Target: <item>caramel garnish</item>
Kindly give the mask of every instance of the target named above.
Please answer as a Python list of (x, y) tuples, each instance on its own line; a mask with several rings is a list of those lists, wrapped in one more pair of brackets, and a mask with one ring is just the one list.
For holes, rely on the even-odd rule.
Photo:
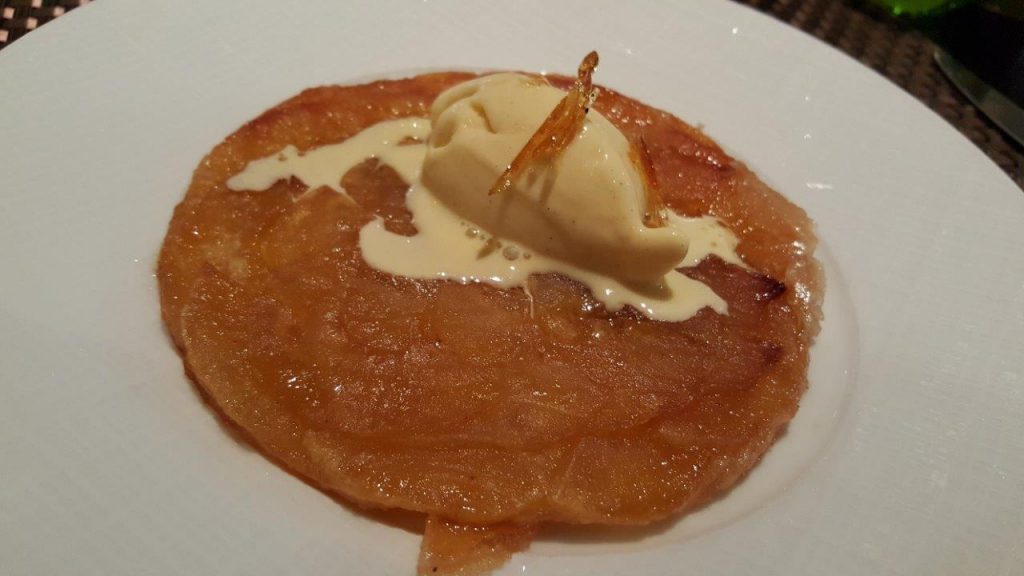
[[(599, 60), (597, 52), (592, 50), (580, 64), (573, 87), (552, 111), (490, 189), (489, 195), (505, 192), (511, 188), (516, 180), (540, 164), (553, 161), (572, 141), (582, 128), (587, 114), (597, 95), (597, 91), (593, 86), (592, 77)], [(665, 206), (659, 192), (653, 164), (643, 134), (631, 146), (630, 158), (640, 174), (645, 192), (646, 204), (643, 219), (645, 225), (654, 228), (665, 226), (664, 210)]]
[(598, 93), (593, 87), (592, 76), (599, 59), (596, 51), (591, 51), (581, 62), (573, 87), (552, 111), (491, 188), (489, 194), (504, 192), (511, 188), (516, 180), (539, 164), (552, 160), (571, 143), (582, 127), (587, 113)]
[(642, 133), (631, 148), (630, 159), (640, 174), (646, 198), (645, 210), (643, 216), (643, 224), (650, 228), (658, 228), (664, 226), (666, 221), (664, 213), (665, 205), (660, 193), (653, 161)]

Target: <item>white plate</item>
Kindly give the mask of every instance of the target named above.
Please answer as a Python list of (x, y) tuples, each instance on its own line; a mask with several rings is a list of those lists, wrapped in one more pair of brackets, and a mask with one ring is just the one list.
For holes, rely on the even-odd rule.
[(780, 23), (729, 2), (633, 3), (608, 1), (568, 3), (379, 2), (361, 9), (338, 2), (137, 2), (105, 0), (62, 17), (0, 53), (0, 203), (0, 574), (412, 574), (419, 537), (344, 508), (228, 438), (188, 384), (160, 323), (152, 268), (171, 211), (202, 154), (241, 123), (304, 87), (428, 68), (503, 68), (569, 71), (585, 52), (596, 47), (603, 57), (597, 80), (694, 122), (812, 215), (825, 245), (829, 279), (826, 330), (815, 354), (811, 394), (832, 393), (830, 403), (805, 405), (794, 428), (818, 443), (779, 460), (790, 437), (769, 458), (787, 464), (773, 485), (761, 469), (722, 503), (734, 503), (748, 486), (766, 488), (736, 515), (696, 524), (688, 519), (635, 539), (547, 536), (503, 571), (536, 574), (1024, 574), (1024, 194), (974, 147), (927, 109), (859, 64)]

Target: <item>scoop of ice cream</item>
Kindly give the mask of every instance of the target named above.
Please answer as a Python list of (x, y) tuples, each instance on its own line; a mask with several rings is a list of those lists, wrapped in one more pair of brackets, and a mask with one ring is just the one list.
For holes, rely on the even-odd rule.
[(629, 141), (616, 127), (592, 108), (578, 136), (554, 161), (527, 174), (510, 189), (491, 196), (488, 191), (566, 93), (538, 78), (505, 73), (485, 76), (452, 87), (436, 98), (431, 111), (432, 129), (420, 178), (436, 197), (459, 216), (497, 238), (510, 240), (537, 252), (578, 267), (608, 275), (630, 283), (655, 283), (685, 259), (687, 239), (672, 227), (652, 228), (643, 223), (647, 195), (642, 179), (632, 161)]

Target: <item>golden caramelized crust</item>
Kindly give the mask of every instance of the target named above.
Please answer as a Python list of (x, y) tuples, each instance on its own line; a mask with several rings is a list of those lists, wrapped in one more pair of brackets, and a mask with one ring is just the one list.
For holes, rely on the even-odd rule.
[[(605, 88), (594, 105), (633, 142), (643, 140), (664, 204), (685, 216), (713, 214), (729, 225), (741, 240), (738, 250), (753, 272), (711, 258), (684, 272), (711, 286), (729, 304), (728, 316), (706, 310), (682, 323), (654, 322), (629, 309), (609, 314), (578, 283), (556, 274), (532, 277), (532, 305), (524, 291), (393, 277), (368, 267), (358, 252), (358, 230), (378, 214), (398, 234), (416, 232), (403, 203), (406, 186), (391, 169), (370, 160), (349, 172), (342, 181), (355, 203), (327, 189), (299, 198), (306, 189), (299, 181), (279, 182), (266, 192), (230, 192), (224, 182), (251, 161), (293, 144), (302, 151), (342, 140), (381, 120), (426, 115), (435, 95), (471, 75), (443, 73), (355, 86), (312, 88), (262, 114), (220, 143), (197, 167), (186, 197), (176, 209), (160, 257), (158, 274), (163, 316), (191, 374), (213, 403), (266, 454), (319, 486), (363, 505), (415, 510), (461, 523), (540, 522), (643, 524), (701, 504), (735, 482), (754, 465), (795, 412), (805, 387), (809, 347), (818, 328), (822, 282), (811, 224), (804, 212), (770, 189), (694, 127)], [(552, 82), (567, 89), (573, 80), (553, 77)]]

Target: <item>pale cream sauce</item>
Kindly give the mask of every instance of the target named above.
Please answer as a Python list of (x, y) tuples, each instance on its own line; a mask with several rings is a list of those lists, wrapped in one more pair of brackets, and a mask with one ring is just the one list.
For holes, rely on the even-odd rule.
[[(423, 279), (445, 279), (463, 283), (480, 282), (507, 289), (524, 288), (531, 274), (561, 273), (586, 285), (596, 299), (614, 312), (629, 304), (651, 319), (663, 321), (685, 321), (706, 306), (721, 314), (727, 313), (727, 303), (704, 284), (672, 270), (658, 282), (634, 287), (610, 276), (590, 271), (527, 249), (503, 238), (494, 238), (458, 216), (421, 183), (419, 177), (427, 146), (421, 142), (408, 143), (409, 138), (425, 141), (430, 132), (430, 122), (422, 118), (404, 118), (379, 123), (342, 142), (301, 153), (292, 145), (280, 152), (249, 163), (243, 171), (228, 180), (230, 190), (268, 190), (276, 181), (296, 177), (312, 190), (325, 186), (344, 195), (340, 182), (347, 171), (371, 156), (393, 168), (411, 186), (405, 199), (418, 234), (406, 237), (387, 231), (381, 219), (374, 219), (361, 229), (359, 243), (363, 258), (371, 267), (398, 276)], [(712, 253), (729, 263), (744, 265), (735, 250), (738, 241), (729, 229), (713, 217), (686, 218), (669, 212), (668, 224), (689, 242), (687, 254), (677, 267), (691, 267)]]

